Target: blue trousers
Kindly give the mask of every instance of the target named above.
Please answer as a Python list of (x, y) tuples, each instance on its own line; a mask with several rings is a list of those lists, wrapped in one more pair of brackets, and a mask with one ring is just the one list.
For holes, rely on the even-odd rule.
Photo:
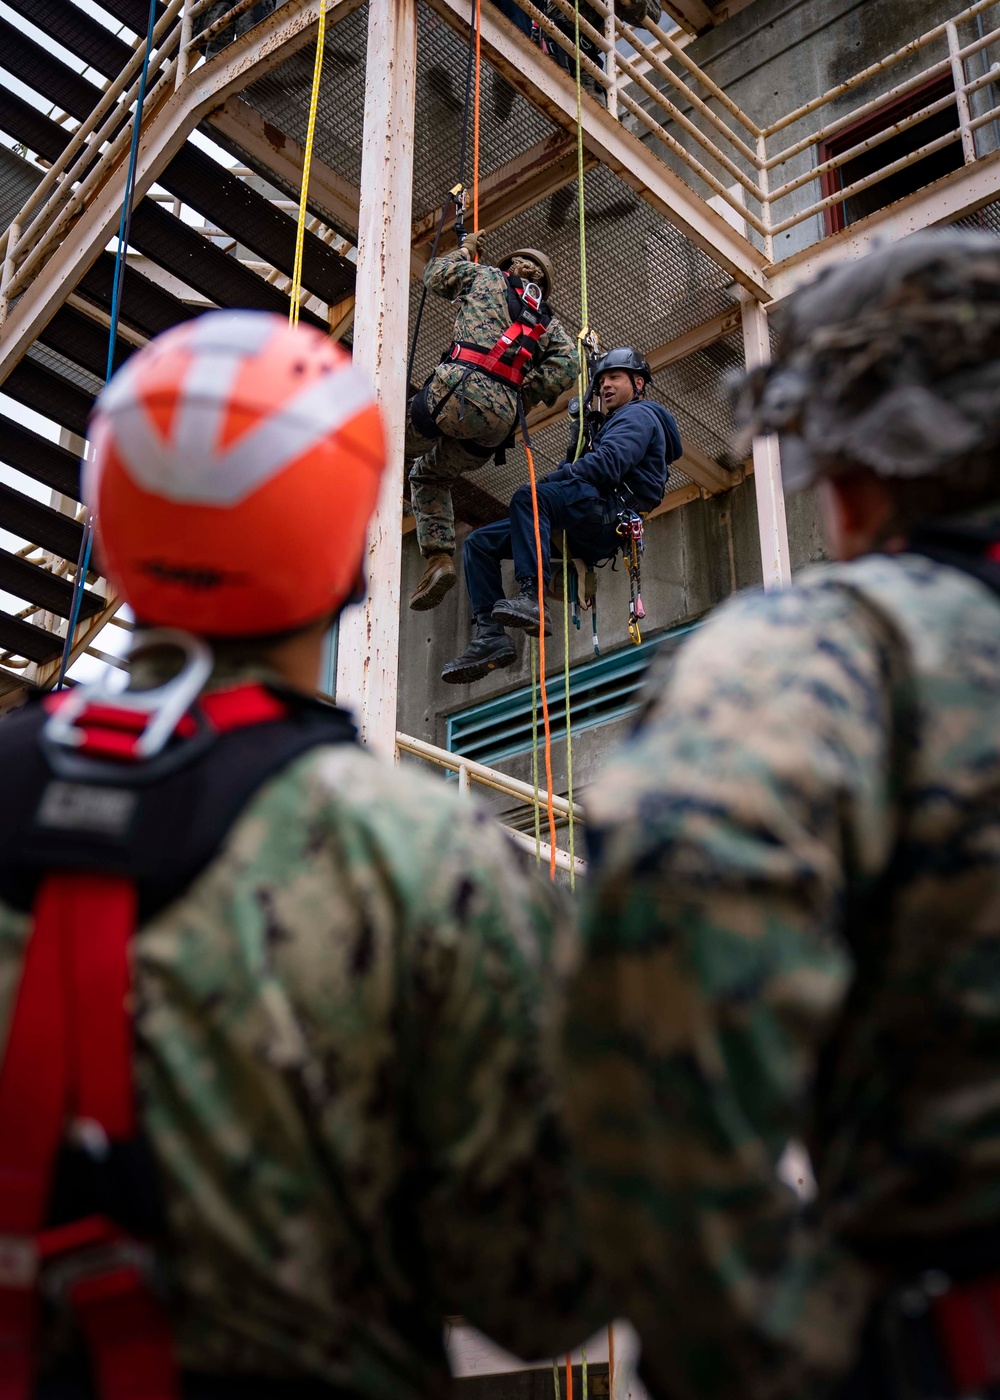
[(537, 558), (530, 486), (519, 487), (512, 496), (508, 517), (473, 531), (465, 541), (463, 555), (466, 583), (474, 612), (489, 611), (504, 595), (500, 562), (513, 558), (516, 580), (537, 579), (540, 572), (547, 584), (550, 570), (551, 533), (553, 529), (567, 531), (571, 553), (591, 563), (610, 556), (617, 548), (618, 540), (614, 524), (603, 524), (604, 504), (596, 489), (587, 483), (574, 481), (541, 482), (537, 486), (542, 561)]

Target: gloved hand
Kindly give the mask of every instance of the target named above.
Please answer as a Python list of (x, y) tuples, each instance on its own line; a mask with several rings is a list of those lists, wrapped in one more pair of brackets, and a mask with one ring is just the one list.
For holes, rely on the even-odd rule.
[(468, 234), (464, 242), (463, 246), (468, 255), (470, 260), (475, 260), (477, 254), (480, 250), (483, 237), (482, 231), (474, 232)]

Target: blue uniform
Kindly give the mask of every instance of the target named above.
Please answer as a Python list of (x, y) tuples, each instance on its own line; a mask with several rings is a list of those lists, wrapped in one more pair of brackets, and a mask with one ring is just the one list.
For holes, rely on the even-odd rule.
[(549, 575), (551, 529), (566, 529), (572, 552), (590, 563), (609, 556), (617, 549), (616, 516), (622, 506), (639, 511), (653, 510), (663, 497), (671, 462), (681, 455), (681, 441), (674, 416), (658, 402), (633, 400), (613, 412), (597, 434), (592, 448), (574, 462), (565, 462), (537, 484), (542, 561), (537, 558), (530, 486), (519, 487), (512, 496), (508, 517), (474, 531), (467, 538), (463, 552), (467, 587), (474, 612), (488, 611), (504, 596), (500, 561), (512, 557), (518, 581)]

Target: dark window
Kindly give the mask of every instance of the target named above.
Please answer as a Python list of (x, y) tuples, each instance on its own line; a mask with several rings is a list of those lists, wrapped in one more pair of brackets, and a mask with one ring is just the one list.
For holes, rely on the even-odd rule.
[[(825, 211), (827, 232), (834, 233), (963, 166), (962, 140), (957, 139)], [(821, 176), (824, 198), (845, 188), (943, 136), (959, 130), (957, 107), (953, 99), (946, 107)], [(955, 91), (949, 73), (920, 86), (842, 130), (817, 148), (820, 164), (839, 155)]]

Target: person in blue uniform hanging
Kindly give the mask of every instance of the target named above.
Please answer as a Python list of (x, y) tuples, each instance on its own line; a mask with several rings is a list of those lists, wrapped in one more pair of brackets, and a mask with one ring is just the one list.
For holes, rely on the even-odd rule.
[[(662, 501), (671, 463), (681, 455), (681, 441), (675, 418), (664, 406), (645, 397), (653, 375), (647, 362), (632, 346), (610, 350), (596, 365), (592, 390), (599, 397), (603, 421), (589, 449), (538, 480), (537, 491), (541, 553), (536, 548), (531, 491), (527, 484), (514, 491), (506, 517), (471, 532), (463, 548), (465, 576), (473, 613), (475, 634), (465, 653), (444, 665), (442, 680), (452, 684), (470, 683), (513, 663), (517, 654), (507, 629), (522, 630), (536, 637), (542, 624), (549, 634), (548, 619), (539, 617), (538, 572), (548, 583), (552, 530), (566, 530), (571, 552), (591, 563), (612, 556), (619, 546), (618, 519), (623, 511), (647, 513)], [(504, 596), (501, 567), (504, 559), (513, 559), (517, 591), (511, 599)]]

